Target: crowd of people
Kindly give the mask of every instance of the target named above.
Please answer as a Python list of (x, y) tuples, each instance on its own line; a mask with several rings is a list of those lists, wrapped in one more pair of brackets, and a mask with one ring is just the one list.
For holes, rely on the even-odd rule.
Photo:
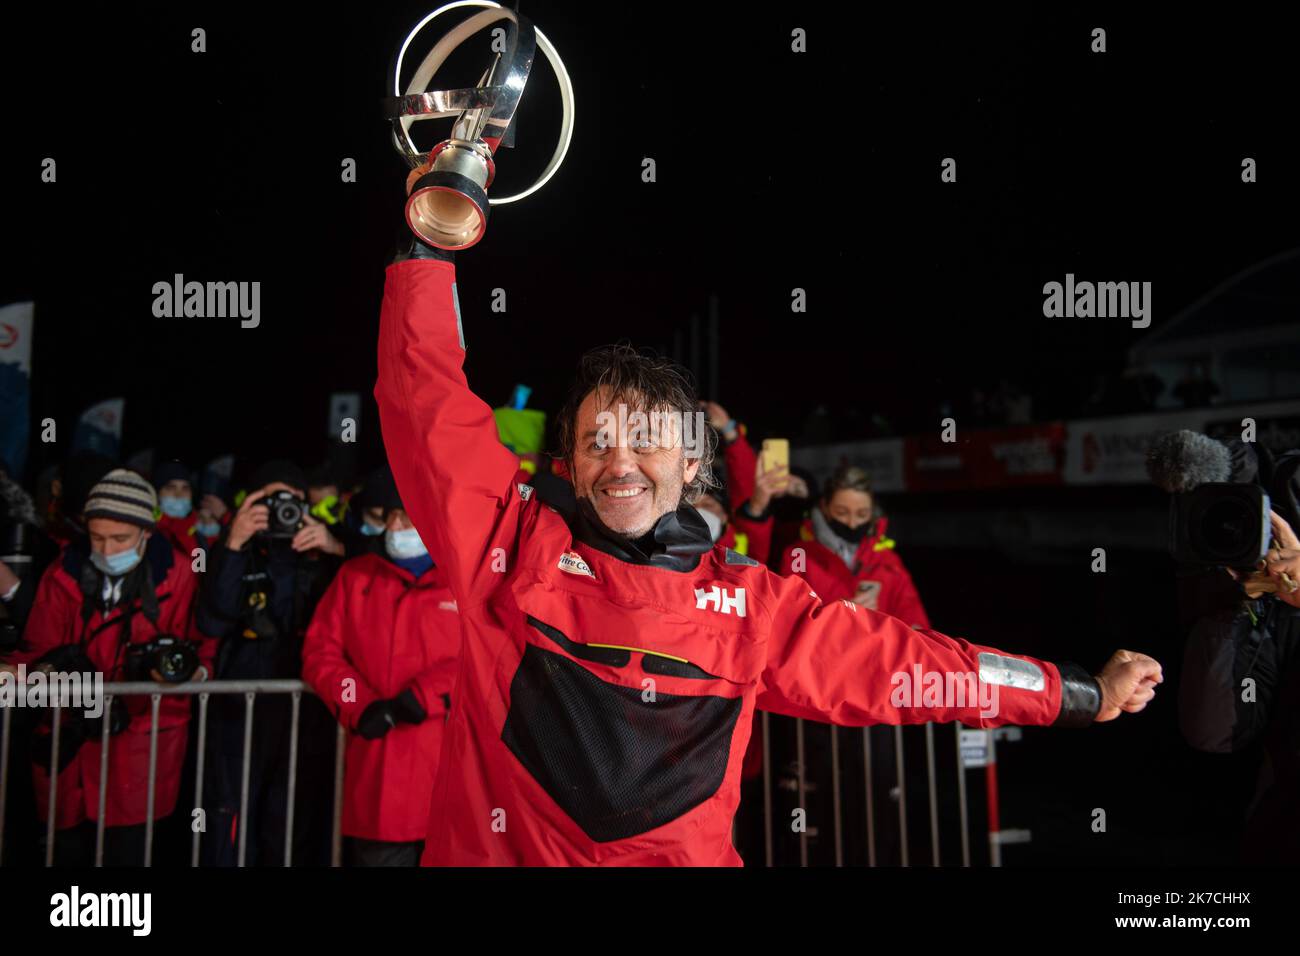
[[(165, 463), (147, 476), (91, 456), (68, 462), (24, 575), (3, 568), (0, 587), (12, 641), (0, 661), (13, 678), (29, 667), (163, 683), (303, 679), (315, 694), (291, 699), (274, 693), (211, 694), (203, 754), (191, 745), (192, 701), (181, 695), (123, 695), (101, 716), (47, 707), (29, 734), (35, 817), (53, 824), (55, 861), (84, 864), (102, 849), (105, 863), (139, 863), (150, 848), (151, 821), (177, 812), (187, 751), (207, 770), (191, 816), (208, 863), (326, 863), (330, 849), (336, 725), (348, 733), (341, 827), (353, 865), (741, 865), (735, 824), (745, 782), (758, 774), (757, 711), (840, 726), (945, 722), (1081, 727), (1144, 709), (1163, 677), (1157, 660), (1119, 649), (1099, 672), (974, 644), (933, 630), (862, 469), (842, 467), (818, 490), (809, 475), (792, 474), (783, 454), (757, 457), (742, 426), (719, 404), (702, 400), (673, 363), (620, 344), (585, 353), (555, 419), (554, 458), (512, 444), (501, 417), (472, 392), (463, 373), (465, 340), (452, 253), (417, 242), (388, 267), (379, 328), (377, 402), (388, 465), (356, 487), (281, 459), (264, 463), (229, 503), (197, 483), (185, 464)], [(970, 691), (898, 699), (895, 677), (911, 672), (954, 678)], [(409, 174), (406, 191), (428, 188), (429, 163)], [(974, 688), (998, 692), (992, 712)], [(7, 481), (5, 499), (25, 497)]]
[[(204, 759), (202, 861), (217, 866), (249, 863), (328, 863), (333, 810), (336, 721), (347, 730), (342, 818), (347, 861), (354, 865), (410, 865), (417, 862), (426, 836), (428, 806), (457, 675), (460, 631), (456, 598), (405, 511), (392, 474), (386, 465), (353, 482), (326, 464), (307, 471), (289, 460), (270, 460), (248, 474), (246, 489), (227, 497), (201, 486), (194, 469), (179, 460), (163, 461), (144, 476), (94, 452), (72, 455), (33, 497), (5, 476), (13, 528), (21, 527), (26, 568), (0, 566), (0, 590), (9, 638), (0, 648), (0, 669), (99, 672), (106, 681), (153, 680), (163, 683), (301, 678), (315, 693), (302, 696), (297, 710), (294, 814), (289, 828), (290, 752), (295, 723), (288, 694), (258, 694), (248, 741), (248, 784), (244, 793), (246, 701), (243, 694), (213, 694), (208, 708), (205, 753), (195, 755), (194, 695), (164, 695), (159, 708), (153, 800), (148, 785), (153, 716), (147, 696), (122, 696), (110, 713), (103, 853), (107, 864), (141, 862), (149, 805), (157, 822), (177, 812), (187, 766)], [(896, 551), (866, 471), (845, 465), (818, 492), (811, 474), (762, 464), (743, 427), (717, 402), (700, 403), (721, 449), (720, 479), (693, 504), (715, 544), (789, 574), (802, 574), (816, 592), (928, 626), (925, 610)], [(92, 861), (101, 806), (101, 723), (66, 708), (61, 715), (53, 860), (68, 865)], [(11, 761), (7, 856), (43, 839), (49, 812), (50, 712), (16, 711), (15, 753), (30, 751), (30, 771)], [(531, 451), (520, 457), (517, 479), (532, 486), (565, 486), (564, 468)], [(761, 770), (761, 739), (752, 738), (743, 776), (752, 784)], [(189, 649), (179, 670), (158, 664), (170, 641)]]

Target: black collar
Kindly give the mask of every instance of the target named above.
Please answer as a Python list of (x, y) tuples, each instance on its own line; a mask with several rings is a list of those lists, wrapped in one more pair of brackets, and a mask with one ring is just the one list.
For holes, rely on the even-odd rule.
[(680, 572), (692, 571), (698, 566), (701, 556), (712, 548), (713, 541), (707, 524), (692, 505), (682, 503), (676, 511), (662, 516), (649, 533), (633, 541), (610, 530), (602, 523), (588, 498), (577, 499), (570, 484), (565, 482), (565, 490), (558, 494), (550, 494), (541, 499), (556, 508), (565, 520), (575, 539), (627, 563), (652, 566)]

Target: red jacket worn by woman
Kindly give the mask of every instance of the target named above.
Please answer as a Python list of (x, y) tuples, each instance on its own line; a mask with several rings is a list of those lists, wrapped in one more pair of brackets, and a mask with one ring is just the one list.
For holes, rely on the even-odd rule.
[[(517, 458), (499, 443), (491, 409), (468, 389), (453, 263), (413, 257), (388, 267), (380, 330), (377, 396), (385, 444), (405, 508), (446, 576), (459, 607), (463, 631), (460, 669), (435, 784), (423, 863), (445, 865), (740, 865), (730, 832), (740, 793), (741, 764), (756, 706), (787, 715), (849, 725), (959, 720), (972, 726), (1088, 724), (1101, 707), (1097, 683), (1080, 668), (1015, 656), (930, 631), (916, 631), (897, 618), (814, 596), (803, 579), (776, 574), (746, 557), (712, 546), (703, 520), (688, 504), (662, 517), (654, 532), (682, 546), (645, 555), (586, 519), (582, 503), (565, 513), (516, 482)], [(999, 692), (999, 708), (987, 716), (977, 702), (899, 700), (890, 675), (914, 670), (968, 675)]]
[(874, 533), (860, 541), (851, 567), (837, 554), (816, 539), (812, 521), (805, 521), (800, 531), (800, 540), (784, 549), (779, 569), (782, 574), (800, 574), (820, 598), (827, 601), (842, 599), (854, 600), (855, 596), (872, 591), (876, 593), (874, 609), (898, 618), (909, 624), (929, 627), (930, 623), (910, 576), (894, 549), (894, 542), (886, 536), (887, 518), (879, 517)]
[(348, 836), (395, 843), (424, 840), (432, 791), (456, 669), (460, 632), (457, 605), (440, 569), (432, 568), (418, 578), (379, 554), (366, 554), (344, 563), (321, 600), (308, 627), (303, 648), (303, 678), (344, 726), (353, 731), (362, 713), (373, 701), (395, 697), (410, 687), (427, 716), (420, 724), (399, 723), (382, 737), (370, 741), (352, 733), (346, 752), (342, 832)]

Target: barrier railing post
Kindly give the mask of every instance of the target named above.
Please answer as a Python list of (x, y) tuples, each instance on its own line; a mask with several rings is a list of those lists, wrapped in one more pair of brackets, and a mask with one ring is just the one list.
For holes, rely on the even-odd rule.
[(806, 797), (805, 736), (804, 722), (802, 718), (796, 718), (797, 759), (797, 776), (798, 810), (804, 814), (799, 838), (800, 856), (800, 867), (808, 867), (808, 847), (807, 843), (808, 811)]
[(291, 725), (287, 793), (287, 802), (284, 863), (287, 868), (291, 865), (293, 842), (296, 780), (301, 692), (293, 692), (291, 703)]
[(343, 807), (343, 795), (347, 737), (347, 733), (342, 723), (339, 723), (336, 736), (335, 784), (334, 793), (331, 857), (331, 867), (342, 867), (342, 839), (341, 826)]
[(965, 760), (962, 751), (961, 741), (962, 737), (962, 724), (954, 724), (955, 745), (957, 770), (957, 779), (962, 850), (962, 864), (965, 868), (971, 866), (970, 853), (968, 807)]
[(6, 812), (6, 798), (8, 783), (8, 772), (11, 729), (10, 730), (11, 718), (10, 708), (5, 707), (0, 714), (0, 864), (3, 864), (3, 859)]
[(95, 867), (103, 867), (103, 862), (106, 819), (107, 789), (107, 781), (109, 758), (112, 695), (106, 695), (101, 723), (99, 782), (99, 792), (97, 804)]
[(194, 799), (202, 820), (202, 826), (195, 826), (193, 815), (191, 816), (192, 838), (191, 867), (199, 867), (202, 834), (206, 829), (206, 810), (203, 806), (204, 761), (205, 753), (207, 712), (210, 695), (207, 691), (198, 694), (199, 702), (199, 714), (197, 738), (195, 794)]
[(152, 864), (152, 851), (156, 794), (157, 759), (161, 694), (155, 693), (151, 695), (151, 720), (146, 819), (144, 858), (143, 865), (149, 868)]
[(894, 738), (896, 754), (896, 769), (899, 800), (900, 849), (901, 865), (905, 867), (909, 866), (909, 852), (906, 807), (907, 800), (906, 793), (905, 765), (902, 730), (901, 725), (894, 725)]
[(940, 865), (940, 842), (934, 740), (934, 722), (926, 722), (925, 727), (926, 751), (932, 850), (932, 864), (936, 867)]
[(245, 864), (246, 845), (248, 826), (248, 812), (252, 740), (253, 710), (256, 693), (251, 691), (245, 693), (246, 705), (245, 709), (243, 755), (241, 778), (241, 789), (238, 846), (238, 866), (242, 868)]
[(842, 820), (841, 813), (839, 752), (838, 743), (839, 730), (834, 724), (829, 727), (831, 738), (832, 790), (835, 861), (836, 867), (843, 867), (843, 860)]
[(61, 700), (57, 697), (53, 700), (52, 711), (51, 753), (50, 757), (48, 806), (46, 838), (45, 867), (53, 867), (56, 822), (57, 818), (57, 787), (59, 772), (59, 752), (61, 721)]
[(999, 833), (1000, 828), (998, 798), (998, 790), (996, 774), (996, 734), (992, 731), (988, 731), (988, 762), (985, 768), (988, 811), (990, 859), (990, 866), (1001, 867), (1001, 855)]
[(876, 847), (874, 817), (874, 805), (872, 763), (872, 752), (870, 736), (871, 726), (862, 727), (863, 741), (866, 824), (867, 828), (868, 866), (876, 867)]

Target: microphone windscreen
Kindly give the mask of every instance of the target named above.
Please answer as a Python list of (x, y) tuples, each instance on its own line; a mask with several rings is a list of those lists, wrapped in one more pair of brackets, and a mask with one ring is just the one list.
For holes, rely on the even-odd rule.
[(1184, 429), (1159, 436), (1152, 441), (1147, 454), (1147, 472), (1153, 483), (1167, 493), (1176, 494), (1188, 492), (1205, 483), (1229, 481), (1232, 473), (1232, 457), (1228, 448), (1222, 443), (1203, 434)]

